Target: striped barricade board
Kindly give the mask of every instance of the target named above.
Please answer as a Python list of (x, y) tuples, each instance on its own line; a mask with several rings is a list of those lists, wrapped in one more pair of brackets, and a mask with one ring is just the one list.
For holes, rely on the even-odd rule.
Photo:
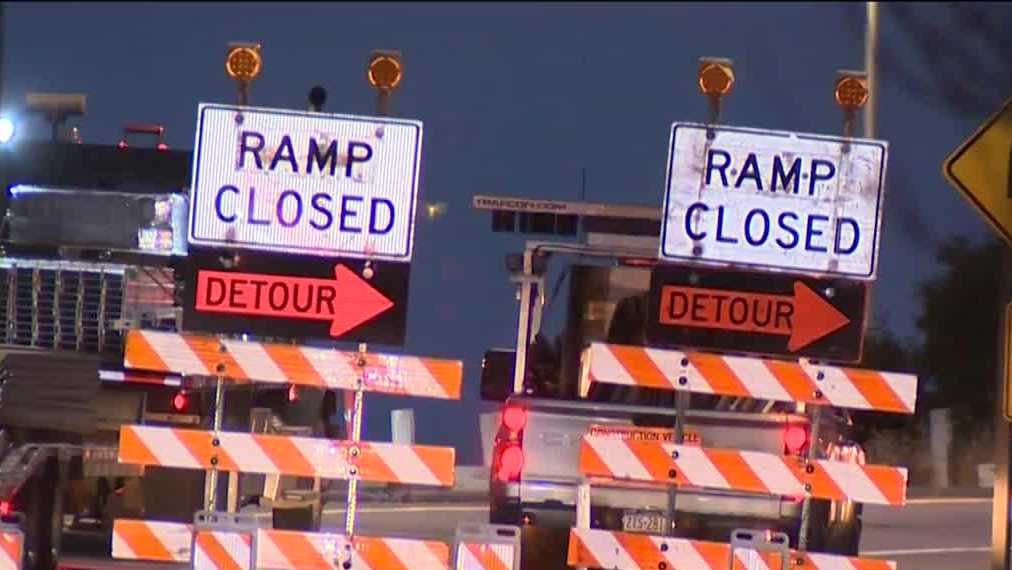
[(220, 375), (232, 381), (300, 385), (333, 389), (370, 391), (398, 395), (447, 399), (459, 399), (462, 379), (462, 361), (423, 357), (342, 351), (289, 344), (220, 340), (214, 336), (139, 330), (130, 330), (127, 335), (124, 362), (125, 368), (173, 374), (204, 376)]
[(366, 481), (441, 486), (453, 486), (455, 448), (446, 447), (332, 440), (318, 438), (231, 432), (214, 432), (149, 426), (122, 426), (120, 430), (119, 461), (123, 463), (194, 469), (212, 469), (267, 474), (278, 474), (335, 479), (357, 479)]
[(732, 356), (599, 343), (594, 343), (584, 352), (580, 386), (581, 396), (586, 397), (592, 383), (602, 383), (684, 391), (787, 402), (799, 402), (855, 409), (912, 414), (916, 406), (917, 380), (916, 375), (823, 365), (804, 360), (793, 362), (764, 358)]
[[(730, 544), (604, 530), (573, 528), (570, 534), (567, 562), (570, 566), (612, 570), (655, 570), (662, 568), (670, 570), (780, 570), (785, 566), (779, 554), (752, 550), (735, 550), (733, 563), (730, 559), (732, 550)], [(896, 563), (892, 561), (807, 552), (791, 551), (786, 566), (792, 570), (896, 570)]]
[(0, 570), (21, 570), (24, 559), (24, 547), (25, 543), (23, 531), (17, 525), (7, 524), (0, 524)]
[(520, 552), (521, 544), (519, 526), (465, 523), (458, 526), (455, 532), (453, 570), (520, 570), (521, 557)]
[(113, 526), (112, 543), (112, 557), (118, 559), (159, 561), (163, 562), (190, 562), (193, 526), (185, 523), (149, 521), (130, 519), (116, 519)]
[(285, 530), (259, 529), (257, 534), (256, 559), (257, 568), (267, 570), (344, 570), (349, 567), (358, 570), (449, 570), (449, 548), (444, 542), (396, 538), (380, 538), (356, 536), (351, 541), (344, 534), (303, 532)]
[(904, 468), (820, 460), (805, 461), (799, 458), (769, 453), (731, 449), (711, 449), (654, 441), (643, 441), (585, 436), (581, 444), (579, 463), (581, 472), (588, 477), (725, 490), (733, 490), (796, 497), (809, 496), (822, 499), (845, 500), (888, 505), (904, 505), (908, 472)]

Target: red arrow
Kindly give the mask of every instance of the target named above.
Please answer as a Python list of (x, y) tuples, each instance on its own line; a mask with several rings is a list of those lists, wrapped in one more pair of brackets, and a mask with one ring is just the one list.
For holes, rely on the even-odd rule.
[(847, 325), (850, 319), (800, 281), (794, 281), (794, 295), (780, 295), (667, 285), (662, 287), (659, 320), (661, 324), (750, 332), (788, 336), (788, 349), (794, 352)]
[(198, 270), (195, 307), (197, 311), (298, 319), (331, 321), (330, 336), (336, 337), (377, 316), (393, 306), (392, 302), (343, 264), (334, 265), (334, 279), (315, 278), (279, 275)]

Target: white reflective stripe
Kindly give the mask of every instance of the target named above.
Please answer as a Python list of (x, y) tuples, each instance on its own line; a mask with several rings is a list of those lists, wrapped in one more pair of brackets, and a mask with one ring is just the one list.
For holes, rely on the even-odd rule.
[(183, 468), (202, 468), (202, 464), (198, 461), (176, 436), (173, 430), (164, 428), (136, 426), (125, 426), (121, 429), (131, 429), (156, 459), (159, 465), (166, 465)]
[(585, 438), (584, 441), (592, 448), (614, 477), (621, 478), (629, 478), (637, 480), (651, 480), (650, 473), (622, 439), (600, 438), (594, 438)]
[(752, 549), (735, 549), (735, 557), (739, 563), (741, 563), (745, 570), (770, 570), (769, 566), (767, 565), (760, 552)]
[(613, 355), (607, 345), (597, 344), (592, 344), (590, 358), (590, 375), (591, 381), (603, 381), (612, 384), (634, 385), (635, 382), (631, 375)]
[(413, 570), (446, 570), (446, 565), (421, 541), (404, 539), (385, 538), (381, 539), (403, 565), (406, 568)]
[(755, 398), (782, 401), (790, 401), (794, 400), (767, 367), (763, 360), (756, 358), (734, 357), (726, 356), (722, 358), (726, 364), (751, 394)]
[(251, 555), (250, 543), (243, 539), (245, 535), (237, 532), (226, 532), (214, 531), (212, 534), (217, 541), (229, 555), (232, 560), (239, 568), (250, 569)]
[(335, 351), (324, 350), (302, 346), (298, 349), (328, 387), (336, 389), (350, 389), (355, 387), (355, 380), (360, 376), (359, 372), (348, 363), (347, 359)]
[(99, 380), (106, 381), (121, 382), (125, 381), (125, 375), (123, 372), (103, 370), (99, 370)]
[[(805, 373), (812, 379), (832, 405), (862, 409), (872, 409), (871, 405), (841, 369), (833, 367), (815, 366), (803, 359), (800, 363)], [(817, 380), (818, 371), (825, 375), (822, 381)]]
[(303, 456), (313, 467), (318, 476), (325, 478), (347, 478), (349, 467), (347, 452), (348, 447), (342, 446), (324, 439), (301, 437), (290, 437), (289, 440)]
[(395, 476), (402, 480), (409, 480), (415, 483), (440, 485), (440, 481), (427, 466), (409, 446), (379, 443), (370, 443), (369, 446), (391, 470)]
[(677, 446), (673, 444), (664, 444), (663, 447), (670, 457), (673, 451), (678, 451), (678, 459), (673, 460), (676, 467), (682, 475), (693, 485), (722, 488), (730, 488), (730, 484), (701, 448), (690, 446)]
[(166, 365), (168, 369), (184, 375), (207, 375), (211, 373), (179, 334), (149, 331), (140, 331), (140, 333), (151, 346)]
[(458, 551), (457, 562), (454, 570), (484, 570), (483, 566), (470, 549), (464, 544), (459, 544)]
[(699, 569), (703, 569), (707, 570), (711, 568), (702, 555), (693, 545), (690, 540), (652, 537), (653, 542), (659, 546), (661, 544), (668, 544), (668, 549), (664, 557), (671, 563), (671, 567), (678, 569), (684, 568)]
[(880, 372), (879, 374), (883, 377), (893, 390), (894, 392), (908, 410), (914, 410), (916, 405), (917, 391), (917, 377), (913, 375), (888, 372)]
[(225, 452), (235, 463), (240, 471), (248, 471), (260, 473), (285, 473), (285, 466), (275, 464), (272, 460), (256, 442), (254, 437), (249, 434), (240, 433), (220, 432), (218, 436)]
[(401, 378), (407, 392), (417, 394), (430, 394), (444, 397), (448, 395), (441, 385), (433, 378), (431, 373), (418, 357), (396, 357), (396, 365), (388, 366), (397, 378)]
[(130, 548), (128, 543), (121, 537), (120, 533), (114, 531), (112, 539), (112, 558), (129, 559), (136, 559), (138, 558), (135, 552)]
[(624, 570), (634, 570), (639, 569), (639, 565), (630, 555), (611, 532), (598, 530), (584, 529), (576, 529), (581, 540), (594, 557), (603, 567)]
[(747, 451), (740, 451), (740, 455), (771, 494), (791, 496), (800, 496), (804, 494), (804, 485), (796, 476), (785, 463), (784, 458), (767, 453)]
[(677, 388), (678, 384), (679, 371), (688, 368), (681, 365), (681, 361), (686, 358), (685, 353), (678, 351), (674, 351), (646, 349), (645, 353), (654, 364), (656, 368), (662, 372), (666, 380), (672, 387)]
[(256, 548), (257, 548), (257, 554), (256, 559), (258, 568), (273, 568), (287, 570), (295, 570), (288, 559), (273, 540), (270, 532), (265, 532), (264, 529), (258, 529)]
[(856, 570), (856, 568), (846, 557), (823, 554), (812, 552), (807, 552), (806, 554), (817, 570)]
[(848, 497), (859, 502), (866, 502), (882, 504), (889, 504), (888, 500), (871, 480), (860, 465), (827, 461), (819, 461), (819, 465), (825, 470), (827, 474)]
[(268, 354), (261, 343), (234, 341), (224, 341), (229, 353), (248, 378), (263, 382), (288, 383), (289, 379)]

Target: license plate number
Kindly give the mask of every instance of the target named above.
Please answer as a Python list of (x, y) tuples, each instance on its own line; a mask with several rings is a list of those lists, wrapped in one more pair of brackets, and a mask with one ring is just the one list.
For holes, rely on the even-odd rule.
[(637, 532), (651, 534), (664, 534), (667, 524), (666, 516), (658, 513), (635, 511), (633, 512), (624, 512), (622, 519), (623, 530), (629, 532)]

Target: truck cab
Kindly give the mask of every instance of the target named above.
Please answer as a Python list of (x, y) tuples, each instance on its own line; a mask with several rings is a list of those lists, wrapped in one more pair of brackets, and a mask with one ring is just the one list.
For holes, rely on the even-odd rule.
[[(525, 242), (522, 252), (506, 255), (506, 266), (519, 300), (516, 341), (514, 348), (488, 350), (482, 365), (481, 393), (483, 400), (499, 402), (501, 408), (484, 422), (495, 427), (484, 432), (490, 469), (490, 522), (522, 526), (524, 569), (566, 569), (566, 543), (577, 516), (578, 494), (583, 478), (579, 468), (580, 446), (584, 436), (641, 439), (763, 452), (781, 455), (862, 459), (864, 453), (847, 438), (848, 415), (834, 409), (814, 417), (797, 404), (615, 385), (587, 384), (581, 355), (591, 342), (647, 347), (646, 325), (651, 269), (655, 266), (661, 210), (640, 206), (476, 196), (473, 207), (491, 212), (493, 231), (542, 236), (543, 240)], [(860, 505), (744, 492), (626, 485), (600, 488), (591, 496), (591, 528), (727, 542), (733, 530), (744, 528), (787, 533), (793, 549), (803, 541), (808, 550), (856, 555), (860, 534)]]

